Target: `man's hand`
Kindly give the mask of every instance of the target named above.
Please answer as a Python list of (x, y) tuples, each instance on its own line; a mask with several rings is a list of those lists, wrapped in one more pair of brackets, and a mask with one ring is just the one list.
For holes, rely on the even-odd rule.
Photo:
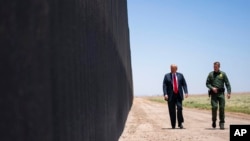
[(168, 94), (164, 95), (164, 100), (167, 101), (168, 101), (168, 95), (166, 95)]
[(188, 98), (188, 94), (185, 94), (185, 98)]
[(228, 95), (227, 93), (227, 97), (229, 100), (231, 95), (229, 93)]
[(217, 93), (218, 91), (218, 89), (214, 87), (212, 89), (214, 93)]

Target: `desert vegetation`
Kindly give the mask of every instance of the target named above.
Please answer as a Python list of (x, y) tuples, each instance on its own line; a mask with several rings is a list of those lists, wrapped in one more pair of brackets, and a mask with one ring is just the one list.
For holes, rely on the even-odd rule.
[[(234, 112), (241, 113), (250, 114), (250, 92), (248, 93), (234, 93), (232, 94), (230, 99), (227, 99), (226, 97), (226, 104), (225, 108), (226, 112)], [(210, 110), (211, 109), (210, 100), (209, 96), (207, 94), (195, 95), (190, 94), (188, 98), (184, 99), (183, 104), (184, 107), (191, 108), (195, 108), (199, 109)], [(152, 96), (147, 98), (151, 101), (153, 101), (163, 103), (165, 103), (163, 96)]]

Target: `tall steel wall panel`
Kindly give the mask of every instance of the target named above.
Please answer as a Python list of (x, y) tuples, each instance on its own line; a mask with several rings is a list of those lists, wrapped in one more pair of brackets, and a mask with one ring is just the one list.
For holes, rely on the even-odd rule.
[(0, 3), (0, 45), (1, 49), (0, 54), (1, 59), (0, 78), (0, 106), (1, 110), (0, 123), (0, 141), (114, 141), (118, 140), (123, 130), (133, 99), (133, 87), (128, 24), (127, 13), (127, 4), (126, 0), (21, 0), (2, 0)]

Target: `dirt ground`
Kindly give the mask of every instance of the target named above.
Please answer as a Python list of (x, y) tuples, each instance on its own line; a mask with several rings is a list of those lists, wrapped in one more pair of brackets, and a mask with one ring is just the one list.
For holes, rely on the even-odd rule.
[(159, 103), (150, 101), (142, 97), (134, 97), (133, 105), (129, 114), (123, 133), (118, 141), (229, 141), (229, 128), (231, 124), (250, 124), (250, 115), (242, 114), (230, 113), (226, 113), (225, 124), (225, 130), (220, 130), (217, 121), (217, 126), (215, 129), (211, 127), (211, 111), (184, 108), (183, 110), (184, 120), (183, 129), (176, 128), (172, 130), (169, 117), (167, 104)]

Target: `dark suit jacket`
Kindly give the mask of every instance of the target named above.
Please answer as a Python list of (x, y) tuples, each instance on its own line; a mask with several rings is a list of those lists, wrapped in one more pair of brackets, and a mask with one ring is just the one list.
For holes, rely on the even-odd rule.
[[(171, 101), (174, 94), (173, 92), (172, 73), (169, 73), (165, 75), (163, 82), (163, 91), (165, 96), (167, 93), (168, 97), (168, 100)], [(183, 92), (184, 90), (185, 94), (188, 94), (188, 91), (186, 82), (184, 77), (182, 73), (180, 73), (176, 72), (176, 73), (178, 80), (178, 88), (179, 94), (182, 100), (183, 100)]]

